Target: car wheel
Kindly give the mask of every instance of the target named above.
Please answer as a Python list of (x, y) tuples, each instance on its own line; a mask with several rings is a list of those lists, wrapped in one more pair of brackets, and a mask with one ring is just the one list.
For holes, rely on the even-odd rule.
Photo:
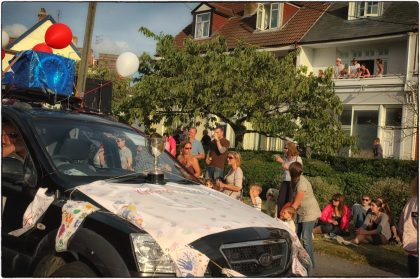
[(87, 265), (84, 263), (79, 261), (75, 261), (64, 265), (58, 268), (51, 276), (52, 277), (98, 277), (96, 273)]

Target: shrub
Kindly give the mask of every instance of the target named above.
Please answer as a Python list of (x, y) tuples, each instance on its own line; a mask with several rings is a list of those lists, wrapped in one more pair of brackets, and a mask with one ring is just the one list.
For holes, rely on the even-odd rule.
[(271, 162), (264, 161), (257, 159), (252, 159), (247, 161), (243, 160), (241, 167), (244, 173), (245, 179), (243, 190), (244, 196), (248, 195), (249, 189), (249, 185), (256, 183), (260, 184), (263, 188), (263, 191), (259, 197), (264, 198), (266, 191), (270, 188), (277, 188), (280, 184), (283, 178), (283, 173), (279, 164), (271, 160)]
[(393, 178), (387, 178), (374, 182), (372, 188), (372, 200), (380, 197), (385, 199), (389, 205), (392, 215), (393, 220), (398, 224), (399, 217), (401, 213), (404, 206), (409, 198), (410, 192), (410, 188), (409, 183), (403, 182), (402, 180)]
[(313, 157), (324, 162), (329, 164), (335, 171), (342, 172), (353, 172), (379, 178), (383, 178), (390, 177), (399, 178), (404, 181), (409, 182), (415, 175), (418, 171), (418, 161), (391, 159), (373, 159), (353, 158), (324, 155), (314, 155)]
[(350, 205), (360, 201), (360, 197), (364, 194), (372, 195), (371, 191), (373, 182), (373, 178), (362, 174), (348, 172), (350, 173), (345, 173), (339, 174), (343, 182), (342, 188), (344, 195), (345, 193), (347, 203)]
[(341, 192), (340, 186), (339, 186), (335, 184), (331, 184), (326, 181), (321, 177), (317, 176), (318, 177), (307, 177), (311, 184), (316, 198), (318, 202), (321, 209), (325, 207), (330, 201), (332, 196), (336, 193)]
[(324, 162), (316, 160), (303, 159), (303, 163), (304, 167), (304, 172), (305, 176), (315, 177), (318, 176), (326, 176), (326, 177), (335, 175), (336, 171), (328, 164)]

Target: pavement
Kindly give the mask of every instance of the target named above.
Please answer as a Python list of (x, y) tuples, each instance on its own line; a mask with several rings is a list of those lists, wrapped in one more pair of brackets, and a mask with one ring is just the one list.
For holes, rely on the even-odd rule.
[(316, 264), (314, 272), (313, 277), (389, 277), (400, 277), (402, 276), (392, 273), (373, 267), (369, 265), (354, 263), (350, 261), (340, 258), (329, 255), (322, 255), (315, 253), (315, 264)]

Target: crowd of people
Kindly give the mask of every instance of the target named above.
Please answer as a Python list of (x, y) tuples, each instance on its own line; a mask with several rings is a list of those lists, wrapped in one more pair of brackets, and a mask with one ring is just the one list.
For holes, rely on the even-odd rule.
[[(418, 176), (411, 183), (413, 196), (404, 208), (398, 223), (394, 220), (389, 204), (384, 198), (380, 197), (373, 199), (367, 194), (362, 195), (360, 202), (354, 204), (350, 207), (346, 204), (345, 197), (342, 193), (337, 193), (332, 196), (330, 202), (321, 210), (310, 182), (304, 175), (303, 161), (299, 154), (297, 147), (293, 142), (287, 142), (284, 146), (284, 156), (275, 155), (273, 159), (280, 165), (279, 171), (283, 172), (283, 180), (277, 189), (270, 188), (266, 194), (267, 202), (265, 207), (260, 196), (263, 191), (263, 187), (256, 183), (250, 185), (248, 194), (250, 198), (249, 205), (260, 211), (270, 211), (269, 204), (275, 204), (273, 217), (285, 224), (289, 229), (297, 234), (315, 266), (313, 236), (317, 234), (323, 234), (325, 238), (336, 239), (338, 243), (346, 245), (356, 245), (366, 243), (377, 245), (383, 245), (391, 243), (401, 244), (407, 252), (410, 275), (417, 276), (418, 272)], [(243, 200), (244, 173), (241, 167), (241, 154), (236, 151), (229, 151), (230, 142), (225, 138), (223, 127), (216, 127), (211, 138), (205, 130), (201, 141), (196, 139), (197, 129), (192, 126), (184, 136), (184, 140), (179, 143), (179, 149), (177, 153), (177, 141), (182, 137), (164, 134), (164, 147), (174, 157), (178, 154), (177, 159), (194, 177), (205, 179), (205, 185), (225, 194), (233, 199)], [(19, 135), (14, 126), (3, 122), (2, 133), (2, 157), (12, 157), (23, 161), (26, 155), (26, 151)], [(126, 139), (124, 135), (116, 135), (115, 139), (118, 149), (122, 168), (134, 171), (132, 153), (126, 145)], [(106, 167), (106, 161), (102, 144), (94, 156), (94, 164), (98, 167)], [(382, 158), (382, 149), (379, 138), (375, 138), (373, 142), (373, 152), (375, 157)], [(207, 168), (203, 174), (200, 164), (201, 159)], [(140, 149), (134, 159), (136, 163), (138, 155), (148, 151)], [(226, 161), (229, 168), (225, 176), (225, 165)]]
[[(333, 76), (335, 79), (360, 78), (369, 78), (374, 76), (377, 77), (382, 77), (384, 73), (384, 64), (383, 60), (379, 58), (375, 59), (375, 62), (377, 70), (376, 74), (370, 72), (370, 71), (365, 63), (359, 63), (356, 58), (351, 59), (351, 64), (347, 67), (343, 64), (341, 58), (336, 58), (335, 64), (333, 67)], [(325, 75), (324, 70), (319, 70), (318, 77), (324, 77)]]

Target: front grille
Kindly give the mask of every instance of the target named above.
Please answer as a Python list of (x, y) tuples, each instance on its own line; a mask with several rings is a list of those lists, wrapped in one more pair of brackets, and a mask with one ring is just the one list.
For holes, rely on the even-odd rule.
[(223, 244), (220, 248), (221, 252), (228, 264), (230, 268), (247, 276), (268, 276), (283, 273), (289, 259), (290, 250), (287, 241), (284, 239), (279, 239), (275, 240), (270, 240), (254, 241), (229, 244)]

